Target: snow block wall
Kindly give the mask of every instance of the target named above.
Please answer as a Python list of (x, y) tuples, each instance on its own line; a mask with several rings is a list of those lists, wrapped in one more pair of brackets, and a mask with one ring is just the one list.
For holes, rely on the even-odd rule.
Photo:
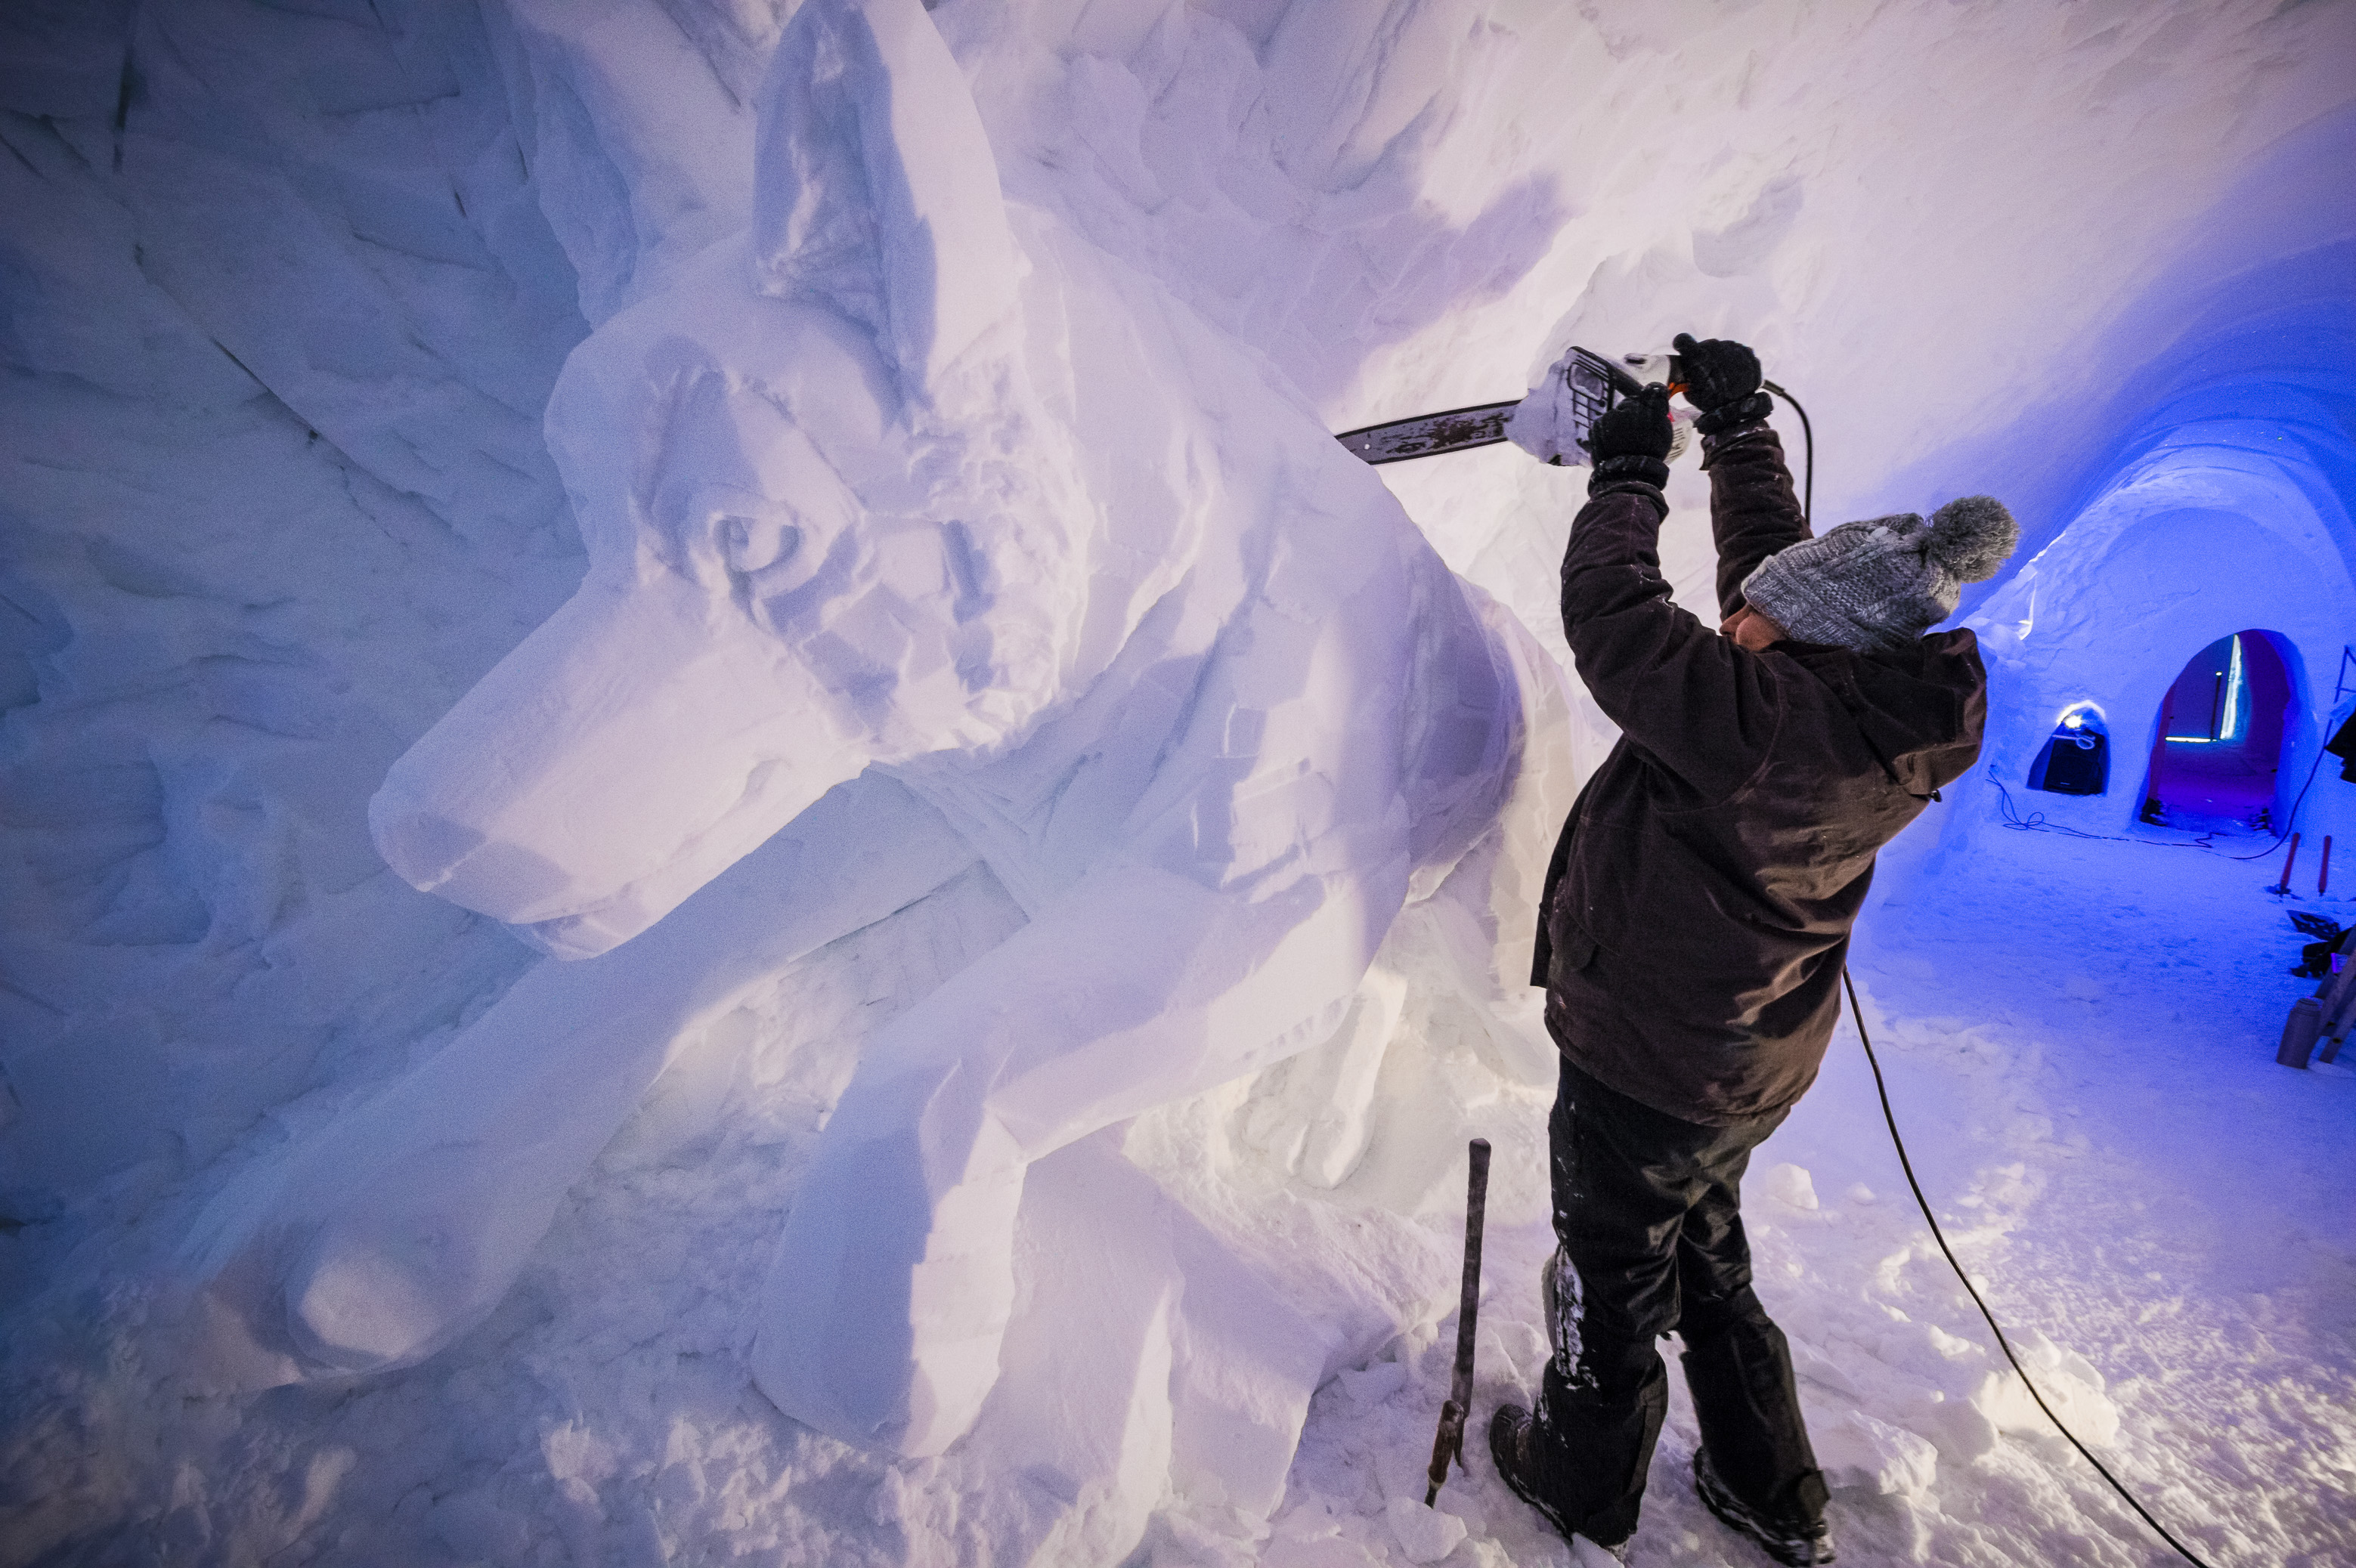
[(16, 7), (8, 19), (7, 295), (6, 724), (6, 1069), (16, 1115), (3, 1157), (18, 1216), (93, 1200), (120, 1217), (251, 1133), (262, 1114), (329, 1076), (386, 1072), (519, 969), (514, 944), (454, 908), (417, 901), (387, 883), (365, 832), (363, 800), (393, 758), (562, 597), (580, 572), (578, 544), (539, 424), (558, 367), (584, 332), (573, 271), (541, 216), (491, 43), (472, 13), (438, 9), (397, 32), (342, 16), (205, 5)]
[[(114, 1556), (183, 1561), (1245, 1561), (1259, 1553), (1321, 1384), (1368, 1398), (1451, 1304), (1464, 1137), (1499, 1141), (1494, 1226), (1543, 1227), (1537, 1129), (1554, 1066), (1526, 978), (1535, 892), (1555, 827), (1612, 733), (1563, 667), (1553, 571), (1581, 478), (1502, 450), (1369, 472), (1327, 438), (1355, 423), (1515, 395), (1567, 345), (1657, 349), (1677, 330), (1743, 336), (1809, 405), (1826, 522), (1994, 491), (2029, 530), (2016, 570), (1967, 604), (1995, 678), (1987, 765), (2014, 790), (2062, 708), (2098, 705), (2118, 746), (2106, 797), (2037, 799), (2057, 820), (2122, 831), (2164, 688), (2217, 635), (2272, 631), (2294, 666), (2286, 777), (2327, 738), (2337, 648), (2356, 633), (2345, 8), (2228, 5), (1564, 6), (1547, 0), (491, 0), (151, 1), (15, 6), (0, 21), (0, 443), (10, 466), (0, 530), (0, 1305), (7, 1314), (5, 1563)], [(1665, 556), (1682, 594), (1707, 599), (1706, 484), (1676, 472)], [(1951, 868), (2002, 817), (1986, 770), (1945, 808)], [(1465, 1534), (1414, 1513), (1393, 1530), (1414, 1561), (1456, 1551)], [(2328, 766), (2299, 821), (2324, 831), (2350, 810)], [(1542, 1349), (1505, 1328), (1483, 1355), (1533, 1373)], [(1921, 1470), (1919, 1437), (1851, 1440)]]

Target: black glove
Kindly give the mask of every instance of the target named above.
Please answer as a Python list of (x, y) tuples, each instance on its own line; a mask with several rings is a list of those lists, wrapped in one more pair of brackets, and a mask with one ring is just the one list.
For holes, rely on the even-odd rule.
[(1658, 487), (1665, 484), (1669, 469), (1665, 461), (1674, 441), (1666, 389), (1655, 383), (1613, 407), (1594, 422), (1587, 444), (1595, 464), (1590, 490), (1616, 480), (1636, 479)]
[(1706, 436), (1765, 420), (1772, 411), (1772, 400), (1762, 389), (1762, 369), (1756, 354), (1748, 347), (1733, 340), (1697, 340), (1687, 334), (1678, 334), (1673, 343), (1686, 378), (1685, 397), (1703, 415), (1696, 422), (1696, 431)]

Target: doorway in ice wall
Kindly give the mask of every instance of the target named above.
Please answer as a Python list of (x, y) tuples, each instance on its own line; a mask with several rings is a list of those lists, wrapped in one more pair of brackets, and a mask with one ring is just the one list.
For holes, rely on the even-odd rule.
[(2292, 677), (2272, 633), (2249, 629), (2217, 640), (2192, 656), (2163, 699), (2143, 815), (2147, 821), (2180, 825), (2228, 823), (2262, 829), (2270, 827), (2277, 784), (2276, 773), (2292, 694)]

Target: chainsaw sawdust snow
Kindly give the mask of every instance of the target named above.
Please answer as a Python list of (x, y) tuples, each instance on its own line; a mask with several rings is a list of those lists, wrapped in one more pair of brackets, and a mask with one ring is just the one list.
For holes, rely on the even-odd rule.
[[(1566, 346), (1657, 350), (1678, 330), (1743, 336), (1815, 415), (1826, 521), (1997, 492), (2028, 528), (2019, 571), (1976, 600), (1994, 675), (1990, 759), (2016, 782), (2061, 703), (2146, 701), (2196, 649), (2258, 618), (2305, 672), (2283, 767), (2303, 778), (2337, 715), (2320, 680), (2355, 610), (2347, 161), (2356, 27), (2345, 6), (1559, 5), (1550, 0), (488, 0), (470, 5), (154, 0), (0, 17), (0, 1563), (1541, 1564), (1572, 1560), (1489, 1467), (1486, 1413), (1536, 1386), (1551, 1053), (1523, 975), (1550, 837), (1612, 734), (1563, 666), (1554, 570), (1584, 478), (1503, 448), (1370, 472), (1324, 432), (1515, 394)], [(2005, 830), (1996, 788), (1975, 777), (1888, 853), (1854, 964), (1917, 1166), (1950, 1233), (2062, 1417), (2212, 1563), (2320, 1564), (2356, 1555), (2356, 1221), (2335, 1198), (2356, 1151), (2356, 1072), (2272, 1064), (2297, 947), (2254, 835), (2200, 848)], [(2147, 1564), (2163, 1551), (2048, 1429), (1929, 1242), (1846, 1023), (1818, 1085), (1753, 1163), (1747, 1208), (1763, 1297), (1790, 1334), (1847, 1563)], [(1420, 1502), (1453, 1335), (1465, 1139), (1495, 1145), (1471, 1468)], [(1754, 1562), (1690, 1494), (1693, 1420), (1678, 1387), (1633, 1564)], [(2109, 796), (2045, 805), (2057, 823), (2129, 838), (2144, 718), (2120, 709)], [(1676, 470), (1664, 570), (1708, 614), (1707, 482)], [(2323, 771), (2298, 825), (2356, 835), (2356, 789)]]

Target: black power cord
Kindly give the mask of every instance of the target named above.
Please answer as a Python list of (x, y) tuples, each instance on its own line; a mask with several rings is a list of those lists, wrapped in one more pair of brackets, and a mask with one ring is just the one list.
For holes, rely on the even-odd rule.
[[(1871, 1070), (1885, 1122), (1910, 1189), (1940, 1250), (1990, 1329), (1999, 1348), (2046, 1418), (2126, 1504), (2178, 1554), (2199, 1568), (2211, 1566), (2181, 1542), (2105, 1467), (2054, 1412), (2012, 1348), (1997, 1320), (1948, 1243), (1913, 1170), (1895, 1117), (1878, 1058), (1873, 1051), (1853, 981), (1845, 964), (1841, 975), (1853, 1021)], [(1768, 390), (1791, 404), (1803, 423), (1805, 461), (1803, 497), (1804, 523), (1812, 519), (1813, 430), (1804, 408), (1786, 389), (1772, 382), (1762, 382)], [(2016, 817), (2008, 791), (2003, 799), (2008, 826), (2035, 827)], [(2054, 829), (2093, 838), (2105, 836), (2083, 834), (2056, 825)]]
[(1998, 789), (2005, 827), (2018, 831), (2048, 832), (2083, 839), (2126, 843), (2153, 848), (2184, 848), (2202, 850), (2233, 860), (2244, 862), (2269, 858), (2287, 838), (2327, 752), (2319, 752), (2282, 828), (2265, 847), (2248, 854), (2230, 854), (2212, 842), (2217, 829), (2190, 839), (2172, 840), (2089, 832), (2050, 821), (2040, 811), (2020, 816), (1993, 763), (1987, 775)]
[(2088, 832), (2050, 821), (2041, 811), (2021, 816), (1992, 763), (1987, 774), (1999, 790), (2004, 826), (2012, 830), (2054, 833), (2078, 838), (2132, 844), (2154, 848), (2185, 848), (2203, 850), (2229, 859), (2244, 862), (2269, 858), (2290, 835), (2327, 752), (2320, 749), (2283, 826), (2269, 844), (2249, 854), (2230, 854), (2213, 843), (2215, 829), (2191, 839), (2173, 840)]
[(1773, 382), (1762, 379), (1762, 385), (1768, 391), (1790, 403), (1803, 423), (1805, 460), (1804, 472), (1803, 511), (1804, 522), (1812, 526), (1813, 438), (1812, 425), (1802, 404), (1784, 389)]
[(2211, 1566), (2177, 1539), (2113, 1474), (2063, 1423), (2046, 1400), (2015, 1352), (1995, 1316), (1951, 1248), (1915, 1176), (1894, 1115), (1883, 1076), (1870, 1041), (1853, 981), (1844, 965), (1842, 976), (1853, 1020), (1871, 1069), (1881, 1109), (1909, 1187), (1942, 1253), (1988, 1326), (2000, 1349), (2048, 1420), (2127, 1505), (2180, 1556), (2199, 1568)]

